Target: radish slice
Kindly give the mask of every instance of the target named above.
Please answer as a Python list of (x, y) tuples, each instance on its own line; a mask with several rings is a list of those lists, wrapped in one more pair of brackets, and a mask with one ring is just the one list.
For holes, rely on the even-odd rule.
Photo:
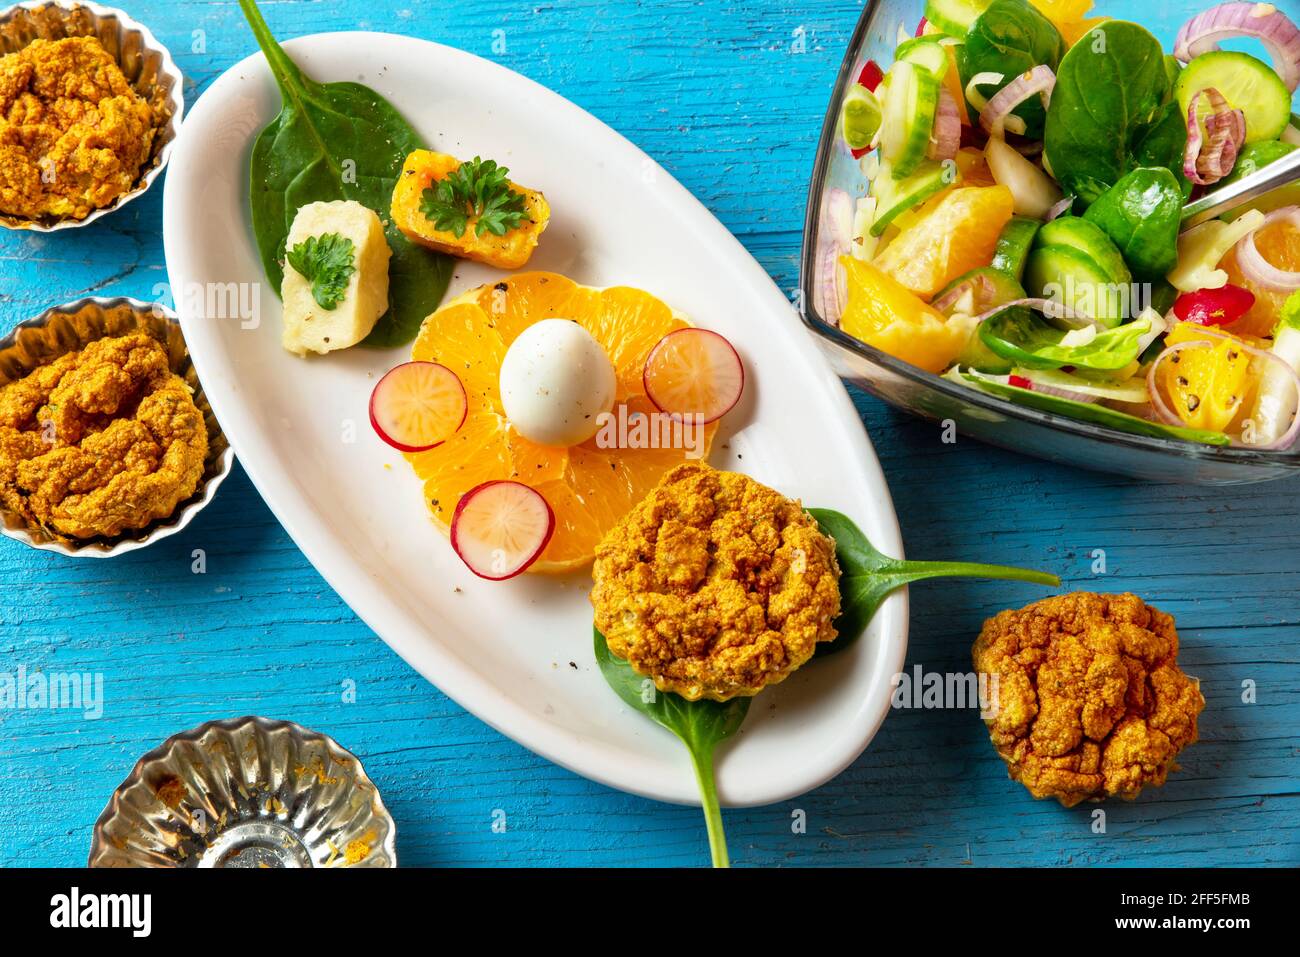
[(461, 498), (454, 513), (450, 530), (450, 544), (469, 569), (481, 578), (498, 581), (511, 578), (523, 572), (537, 560), (551, 539), (555, 525), (554, 514), (544, 497), (534, 489), (516, 481), (496, 480), (477, 485)]
[(433, 448), (447, 440), (459, 429), (467, 414), (467, 397), (461, 382), (454, 372), (441, 364), (413, 360), (393, 368), (380, 379), (372, 393), (369, 409), (372, 427), (384, 442), (403, 452), (420, 452)]
[(734, 407), (740, 398), (744, 387), (744, 369), (738, 354), (726, 338), (714, 332), (697, 328), (685, 328), (669, 333), (652, 349), (647, 358), (643, 378), (647, 396), (662, 411), (671, 415), (702, 415), (705, 424), (719, 419)]

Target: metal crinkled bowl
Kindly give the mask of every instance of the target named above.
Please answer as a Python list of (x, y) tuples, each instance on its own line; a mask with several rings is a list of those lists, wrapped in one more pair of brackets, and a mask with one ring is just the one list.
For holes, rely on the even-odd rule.
[(327, 736), (290, 723), (255, 716), (209, 722), (172, 737), (139, 759), (129, 778), (120, 785), (95, 824), (88, 864), (92, 867), (299, 868), (332, 867), (395, 868), (395, 824), (358, 759)]
[(191, 497), (179, 504), (172, 514), (141, 529), (126, 531), (116, 537), (73, 540), (57, 537), (39, 525), (30, 524), (24, 516), (0, 507), (0, 534), (33, 547), (75, 557), (105, 558), (141, 548), (184, 529), (211, 500), (233, 466), (233, 453), (211, 409), (191, 361), (177, 316), (160, 305), (123, 297), (109, 298), (93, 297), (54, 307), (37, 317), (19, 324), (0, 341), (0, 389), (64, 355), (99, 339), (143, 332), (162, 343), (167, 349), (171, 370), (187, 382), (207, 428), (209, 447), (200, 484)]
[(0, 10), (0, 56), (19, 51), (36, 39), (56, 40), (68, 37), (95, 36), (116, 60), (133, 88), (150, 104), (161, 119), (149, 158), (142, 166), (133, 188), (109, 205), (93, 211), (82, 219), (52, 217), (35, 221), (0, 213), (0, 227), (48, 232), (83, 226), (117, 209), (144, 193), (167, 165), (184, 113), (183, 77), (167, 49), (149, 30), (120, 10), (88, 2), (37, 0)]

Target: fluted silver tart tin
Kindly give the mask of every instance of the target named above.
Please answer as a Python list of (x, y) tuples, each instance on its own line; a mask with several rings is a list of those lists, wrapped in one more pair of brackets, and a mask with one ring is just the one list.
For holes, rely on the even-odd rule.
[(93, 211), (83, 219), (52, 217), (34, 221), (0, 213), (0, 227), (38, 232), (50, 232), (84, 226), (120, 208), (149, 189), (167, 164), (184, 116), (183, 76), (166, 47), (146, 28), (121, 10), (89, 2), (70, 2), (66, 0), (31, 0), (0, 10), (0, 56), (18, 51), (35, 39), (59, 39), (71, 36), (96, 36), (115, 59), (136, 91), (167, 119), (158, 128), (151, 156), (142, 167), (135, 186), (108, 206)]
[(89, 297), (51, 308), (41, 315), (21, 323), (0, 341), (0, 388), (69, 352), (77, 351), (94, 340), (144, 331), (166, 346), (172, 371), (182, 377), (193, 391), (195, 403), (203, 415), (208, 434), (209, 449), (200, 486), (169, 517), (112, 538), (61, 541), (40, 527), (29, 524), (23, 516), (0, 507), (0, 534), (33, 547), (79, 558), (106, 558), (139, 549), (183, 530), (210, 501), (233, 467), (233, 452), (212, 412), (191, 361), (177, 315), (161, 305), (123, 297)]
[(396, 827), (378, 792), (357, 758), (328, 736), (290, 722), (250, 716), (209, 722), (174, 736), (140, 758), (130, 775), (117, 789), (94, 826), (89, 867), (295, 868), (336, 867), (392, 868), (396, 866)]

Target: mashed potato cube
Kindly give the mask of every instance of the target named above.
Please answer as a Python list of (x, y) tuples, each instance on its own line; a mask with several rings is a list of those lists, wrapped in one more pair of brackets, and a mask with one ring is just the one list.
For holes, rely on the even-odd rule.
[(283, 313), (283, 347), (301, 356), (310, 351), (322, 354), (354, 345), (366, 337), (388, 307), (388, 268), (391, 254), (380, 219), (374, 211), (354, 201), (313, 202), (299, 209), (287, 238), (286, 249), (291, 250), (309, 239), (335, 234), (353, 243), (353, 269), (342, 297), (331, 310), (323, 307), (313, 293), (313, 282), (286, 262), (282, 287)]

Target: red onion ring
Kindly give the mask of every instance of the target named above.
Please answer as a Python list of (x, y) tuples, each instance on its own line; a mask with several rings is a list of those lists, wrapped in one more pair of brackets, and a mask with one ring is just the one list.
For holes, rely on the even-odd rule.
[(1285, 218), (1300, 229), (1300, 206), (1293, 205), (1270, 212), (1257, 229), (1247, 234), (1238, 241), (1236, 248), (1238, 264), (1244, 276), (1256, 284), (1275, 291), (1288, 292), (1300, 289), (1300, 272), (1281, 270), (1265, 260), (1256, 247), (1255, 236), (1257, 232), (1272, 223)]
[(1083, 403), (1094, 404), (1100, 401), (1098, 396), (1083, 393), (1060, 387), (1044, 385), (1029, 379), (1031, 383), (1033, 392), (1044, 394)]
[(1243, 2), (1231, 2), (1212, 7), (1187, 21), (1179, 31), (1174, 48), (1174, 56), (1185, 63), (1197, 56), (1219, 49), (1219, 41), (1235, 37), (1252, 37), (1260, 40), (1267, 49), (1277, 71), (1292, 93), (1300, 86), (1300, 31), (1290, 19), (1270, 4)]
[(828, 323), (838, 326), (847, 304), (847, 296), (841, 278), (841, 269), (840, 258), (848, 252), (832, 241), (827, 241), (820, 252), (817, 267), (818, 282), (815, 288), (818, 312)]
[[(1273, 443), (1254, 444), (1229, 436), (1234, 447), (1242, 447), (1268, 451), (1288, 449), (1300, 435), (1300, 374), (1279, 356), (1269, 351), (1258, 349), (1230, 335), (1205, 327), (1198, 331), (1214, 338), (1229, 340), (1253, 358), (1275, 363), (1285, 370), (1292, 382), (1297, 398), (1297, 409), (1293, 413), (1291, 424), (1285, 433)], [(1147, 373), (1147, 385), (1153, 409), (1166, 424), (1181, 426), (1186, 424), (1169, 407), (1160, 392), (1157, 377), (1158, 369), (1164, 360), (1189, 347), (1213, 348), (1213, 344), (1202, 339), (1178, 343), (1162, 351), (1151, 364)]]
[(927, 155), (929, 159), (941, 161), (951, 160), (956, 157), (961, 141), (961, 123), (957, 103), (946, 87), (941, 87), (933, 129)]
[[(1189, 103), (1187, 119), (1188, 138), (1185, 150), (1183, 170), (1190, 181), (1198, 185), (1210, 185), (1219, 181), (1232, 170), (1246, 134), (1246, 123), (1244, 111), (1234, 110), (1218, 90), (1211, 86), (1197, 92)], [(1209, 98), (1213, 112), (1204, 121), (1208, 140), (1203, 137), (1197, 111), (1201, 96)]]
[(1015, 108), (1035, 95), (1039, 95), (1046, 109), (1049, 105), (1056, 78), (1050, 67), (1040, 64), (1015, 79), (996, 93), (981, 110), (979, 117), (980, 125), (991, 135), (1004, 138), (1008, 118)]
[(841, 278), (840, 258), (849, 253), (852, 239), (853, 201), (846, 191), (836, 188), (827, 192), (822, 221), (822, 245), (818, 255), (815, 292), (817, 309), (824, 319), (837, 326), (847, 304), (847, 292)]
[(1055, 220), (1073, 205), (1074, 200), (1074, 196), (1066, 196), (1051, 207), (1048, 212), (1046, 219), (1049, 222)]

